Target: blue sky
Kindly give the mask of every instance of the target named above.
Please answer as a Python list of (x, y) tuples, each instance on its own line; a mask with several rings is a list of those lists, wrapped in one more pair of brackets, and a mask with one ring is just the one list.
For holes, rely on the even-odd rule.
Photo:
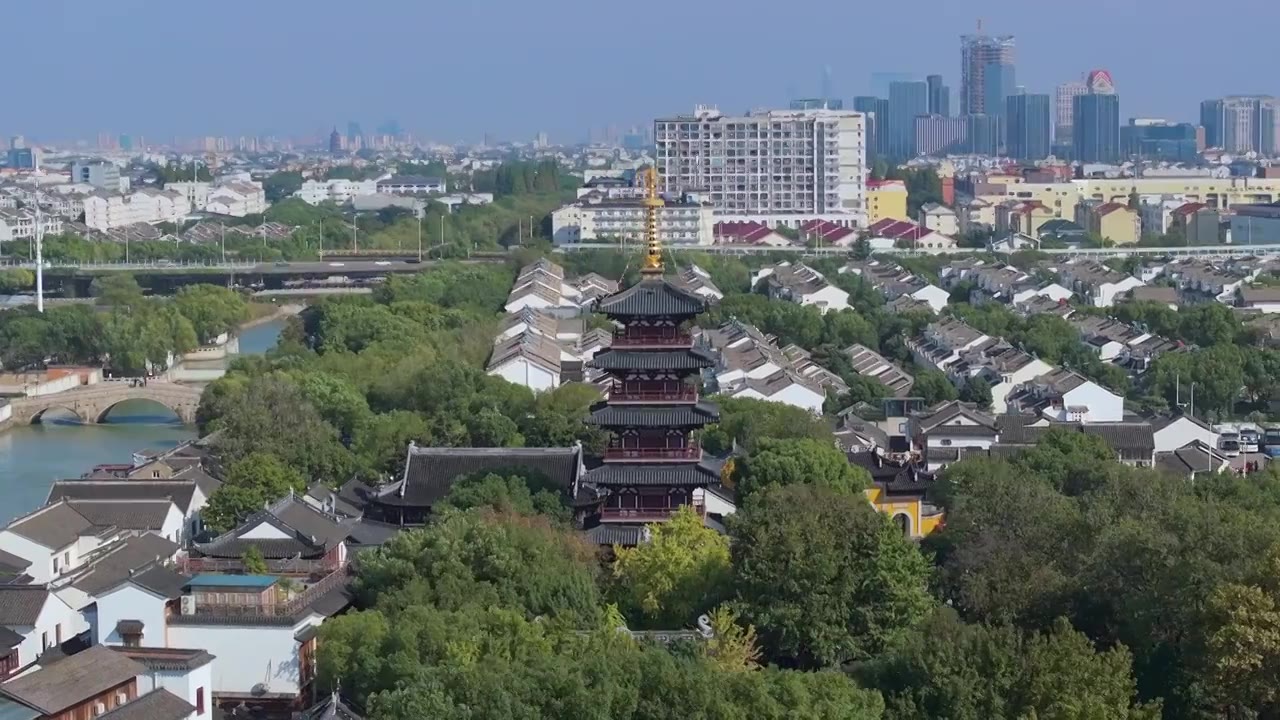
[[(685, 111), (701, 101), (732, 110), (783, 104), (791, 94), (817, 95), (823, 66), (831, 66), (833, 94), (846, 99), (869, 91), (871, 72), (942, 73), (958, 101), (960, 33), (973, 31), (980, 16), (988, 33), (1018, 36), (1018, 84), (1042, 93), (1095, 67), (1111, 69), (1121, 96), (1122, 116), (1160, 116), (1195, 121), (1201, 99), (1231, 93), (1279, 93), (1268, 34), (1280, 19), (1280, 4), (1271, 0), (1239, 0), (1229, 3), (1233, 29), (1204, 14), (1209, 5), (1188, 0), (1078, 0), (1051, 3), (1020, 0), (920, 0), (871, 4), (862, 0), (649, 0), (642, 4), (603, 0), (216, 0), (7, 0), (6, 5), (6, 101), (0, 113), (0, 133), (44, 138), (93, 137), (100, 131), (162, 138), (208, 134), (305, 134), (357, 119), (368, 131), (389, 117), (424, 138), (477, 141), (487, 132), (501, 138), (526, 139), (542, 129), (556, 142), (584, 139), (589, 128), (646, 124), (655, 116)], [(1202, 33), (1204, 26), (1220, 28), (1221, 39)]]

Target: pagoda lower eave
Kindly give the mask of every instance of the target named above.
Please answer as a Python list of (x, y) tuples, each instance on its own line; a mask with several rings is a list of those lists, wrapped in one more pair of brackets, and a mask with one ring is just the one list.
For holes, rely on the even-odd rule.
[(718, 422), (720, 418), (718, 409), (713, 403), (701, 402), (679, 405), (663, 405), (655, 406), (633, 405), (614, 405), (607, 402), (600, 402), (593, 406), (586, 422), (600, 427), (671, 428), (699, 428), (705, 425)]
[(609, 348), (598, 353), (587, 363), (588, 367), (610, 371), (641, 371), (646, 370), (669, 371), (695, 371), (714, 366), (716, 361), (711, 353), (700, 348), (693, 348), (677, 350), (622, 350)]
[(651, 486), (674, 487), (702, 487), (719, 484), (721, 469), (719, 462), (703, 460), (699, 462), (672, 464), (648, 463), (631, 463), (605, 464), (587, 471), (583, 478), (586, 482), (603, 487), (640, 487)]

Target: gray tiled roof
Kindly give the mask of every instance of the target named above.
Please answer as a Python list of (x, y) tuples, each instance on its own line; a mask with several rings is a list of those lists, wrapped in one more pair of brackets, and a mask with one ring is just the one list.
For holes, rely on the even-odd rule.
[(676, 370), (697, 370), (715, 366), (715, 358), (708, 352), (698, 348), (681, 350), (659, 351), (619, 350), (610, 348), (600, 352), (587, 363), (588, 367), (610, 370), (661, 370), (665, 369)]
[(337, 693), (333, 693), (316, 705), (302, 713), (302, 720), (363, 720), (362, 716), (356, 713)]
[(162, 500), (68, 500), (71, 507), (94, 525), (104, 527), (113, 526), (121, 529), (158, 531), (162, 529), (174, 503), (170, 498)]
[(33, 626), (50, 595), (50, 591), (45, 586), (21, 585), (2, 585), (0, 589), (0, 626)]
[(0, 576), (21, 574), (30, 567), (31, 563), (25, 559), (7, 552), (0, 550)]
[[(299, 498), (290, 494), (272, 506), (249, 517), (236, 528), (206, 543), (197, 544), (194, 549), (201, 555), (225, 558), (239, 558), (252, 547), (257, 548), (265, 559), (285, 559), (297, 556), (304, 558), (317, 558), (347, 538), (348, 531), (344, 524), (311, 507)], [(242, 538), (241, 534), (263, 523), (271, 525), (289, 537), (268, 539)]]
[(163, 648), (157, 647), (138, 647), (112, 646), (113, 650), (140, 663), (150, 670), (171, 672), (192, 670), (208, 664), (216, 658), (204, 649)]
[(194, 480), (169, 480), (161, 481), (139, 480), (109, 480), (75, 479), (57, 481), (51, 486), (47, 504), (65, 498), (75, 500), (160, 500), (169, 499), (185, 514), (189, 511), (196, 488)]
[(668, 427), (683, 427), (698, 426), (718, 422), (720, 413), (715, 405), (705, 402), (699, 402), (695, 404), (662, 406), (638, 406), (599, 404), (595, 406), (586, 421), (589, 424), (604, 426)]
[(0, 626), (0, 650), (13, 649), (23, 642), (25, 638), (16, 632), (4, 626)]
[(610, 315), (623, 316), (692, 316), (706, 312), (707, 304), (701, 297), (682, 288), (665, 278), (656, 278), (645, 278), (625, 290), (601, 299), (597, 302), (596, 311)]
[(7, 530), (50, 549), (57, 550), (76, 542), (81, 535), (93, 533), (94, 524), (65, 502), (59, 502), (39, 509), (11, 523)]
[(597, 545), (608, 546), (617, 545), (627, 547), (633, 547), (639, 544), (644, 529), (644, 525), (604, 523), (586, 530), (584, 534), (590, 542)]
[(197, 708), (163, 688), (158, 688), (148, 693), (110, 711), (102, 715), (98, 716), (98, 720), (180, 720), (192, 714)]
[(404, 478), (386, 488), (379, 494), (379, 501), (387, 504), (429, 507), (444, 498), (459, 477), (482, 472), (515, 469), (531, 470), (540, 473), (561, 487), (570, 488), (577, 476), (580, 463), (580, 451), (577, 447), (559, 448), (430, 448), (410, 446)]
[(96, 595), (114, 587), (128, 579), (131, 573), (171, 558), (179, 549), (179, 545), (152, 533), (144, 533), (137, 536), (126, 538), (105, 548), (93, 563), (89, 572), (76, 579), (72, 586), (90, 595)]
[(720, 482), (720, 471), (705, 461), (701, 463), (604, 464), (589, 471), (584, 479), (588, 482), (608, 486), (703, 486)]
[(36, 671), (11, 680), (0, 686), (0, 693), (10, 697), (49, 716), (58, 715), (63, 711), (97, 696), (117, 686), (128, 682), (146, 671), (142, 665), (104, 646), (98, 645), (45, 666)]

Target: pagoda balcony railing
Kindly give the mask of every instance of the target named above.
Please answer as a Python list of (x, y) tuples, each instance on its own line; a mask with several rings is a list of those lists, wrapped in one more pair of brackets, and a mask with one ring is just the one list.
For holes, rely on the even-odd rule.
[[(630, 522), (659, 522), (668, 520), (681, 508), (687, 506), (673, 506), (665, 508), (613, 508), (607, 507), (601, 509), (600, 518), (603, 521)], [(707, 507), (702, 503), (694, 503), (689, 506), (700, 516), (705, 516)]]
[(683, 383), (675, 383), (665, 386), (660, 385), (644, 386), (626, 385), (615, 383), (610, 387), (608, 401), (618, 403), (632, 402), (641, 403), (660, 403), (664, 402), (683, 403), (696, 402), (698, 398), (697, 388), (692, 385)]
[(692, 335), (689, 331), (672, 328), (662, 329), (630, 329), (614, 332), (612, 340), (612, 347), (659, 347), (663, 348), (674, 347), (691, 347), (693, 343)]
[(699, 443), (695, 441), (688, 446), (680, 447), (610, 447), (605, 450), (604, 461), (681, 462), (696, 461), (702, 458), (702, 451)]

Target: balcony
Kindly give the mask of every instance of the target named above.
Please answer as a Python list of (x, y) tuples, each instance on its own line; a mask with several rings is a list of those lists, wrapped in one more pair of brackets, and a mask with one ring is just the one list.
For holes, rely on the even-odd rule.
[(692, 385), (681, 383), (628, 384), (614, 383), (609, 390), (608, 399), (609, 403), (692, 403), (698, 400), (697, 388)]
[(614, 332), (612, 342), (613, 347), (641, 348), (650, 347), (660, 348), (683, 347), (692, 347), (692, 337), (689, 331), (673, 328), (632, 330)]
[(632, 462), (687, 462), (701, 460), (702, 452), (699, 443), (695, 441), (684, 447), (610, 447), (605, 450), (604, 459), (607, 462), (627, 461)]
[[(601, 509), (600, 516), (601, 522), (663, 522), (669, 520), (680, 508), (686, 506), (678, 505), (669, 507), (655, 508), (624, 508), (606, 507)], [(694, 503), (690, 506), (700, 516), (706, 516), (706, 506), (701, 503)]]

